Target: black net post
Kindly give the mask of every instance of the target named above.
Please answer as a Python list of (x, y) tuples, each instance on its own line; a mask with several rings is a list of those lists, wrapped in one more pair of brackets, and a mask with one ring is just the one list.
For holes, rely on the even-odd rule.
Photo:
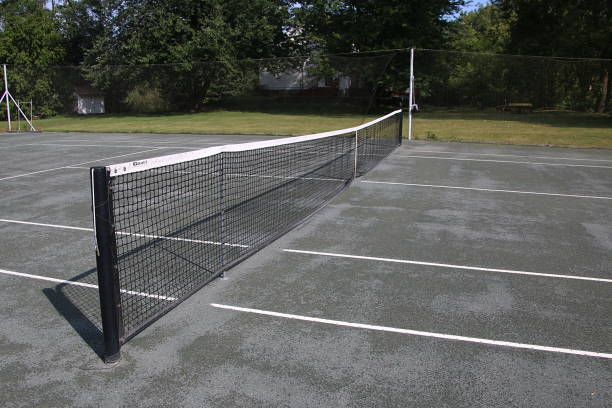
[(105, 167), (92, 167), (91, 171), (92, 185), (92, 198), (94, 217), (94, 225), (96, 245), (96, 260), (104, 341), (105, 345), (104, 362), (109, 363), (115, 363), (120, 359), (121, 336), (121, 320), (119, 280), (112, 263), (115, 251), (115, 242), (112, 221), (112, 208), (111, 192), (109, 186), (109, 176)]

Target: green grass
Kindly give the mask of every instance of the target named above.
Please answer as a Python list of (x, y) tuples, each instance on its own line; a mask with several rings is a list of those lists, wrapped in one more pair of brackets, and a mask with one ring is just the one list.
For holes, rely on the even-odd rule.
[[(426, 108), (415, 114), (413, 132), (415, 139), (426, 140), (475, 141), (520, 144), (593, 147), (612, 148), (612, 116), (604, 114), (552, 111), (536, 111), (531, 113), (517, 114), (462, 109), (448, 110), (435, 110)], [(76, 116), (60, 116), (36, 121), (35, 126), (40, 130), (50, 132), (102, 132), (185, 133), (196, 133), (296, 135), (321, 132), (355, 126), (373, 118), (377, 115), (367, 116), (344, 114), (306, 114), (221, 111), (190, 114)]]
[(78, 116), (60, 116), (36, 121), (34, 126), (43, 131), (64, 132), (122, 132), (165, 133), (192, 133), (253, 134), (294, 135), (321, 132), (355, 126), (373, 118), (346, 114), (324, 115), (277, 114), (231, 111), (217, 111), (212, 112), (189, 114), (154, 115), (128, 115)]
[(516, 114), (491, 111), (457, 110), (431, 111), (426, 110), (415, 114), (413, 134), (417, 139), (426, 139), (460, 141), (475, 141), (517, 144), (594, 147), (612, 148), (612, 116), (604, 114), (583, 113), (560, 111), (535, 111), (531, 113)]

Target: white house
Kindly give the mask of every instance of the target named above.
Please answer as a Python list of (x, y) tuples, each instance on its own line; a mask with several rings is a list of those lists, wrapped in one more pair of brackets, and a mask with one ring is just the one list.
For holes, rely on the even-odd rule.
[(100, 114), (104, 114), (105, 112), (104, 96), (102, 92), (91, 88), (80, 87), (75, 89), (74, 94), (75, 99), (74, 112), (81, 115)]

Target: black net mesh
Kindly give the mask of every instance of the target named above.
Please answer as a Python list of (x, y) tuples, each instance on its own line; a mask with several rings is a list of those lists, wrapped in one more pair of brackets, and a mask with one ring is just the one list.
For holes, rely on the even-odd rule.
[(368, 171), (400, 144), (402, 113), (397, 111), (369, 124), (343, 131), (250, 144), (207, 149), (198, 152), (199, 157), (177, 162), (179, 155), (171, 157), (166, 165), (164, 158), (159, 158), (159, 165), (144, 170), (113, 174), (123, 165), (109, 166), (109, 185), (114, 242), (110, 245), (114, 248), (113, 270), (118, 277), (121, 307), (122, 341), (126, 341), (141, 329), (224, 271), (305, 220), (339, 193), (358, 175)]

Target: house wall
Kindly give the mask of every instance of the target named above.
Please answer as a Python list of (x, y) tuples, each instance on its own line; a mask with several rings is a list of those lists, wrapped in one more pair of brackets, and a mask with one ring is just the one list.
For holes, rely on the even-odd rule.
[(277, 74), (269, 73), (271, 72), (261, 71), (259, 81), (261, 88), (269, 90), (299, 90), (306, 87), (305, 80), (305, 75), (301, 72), (288, 72)]
[(76, 105), (75, 110), (77, 114), (87, 115), (90, 114), (101, 114), (105, 113), (104, 99), (103, 97), (89, 96), (83, 96), (77, 95)]

